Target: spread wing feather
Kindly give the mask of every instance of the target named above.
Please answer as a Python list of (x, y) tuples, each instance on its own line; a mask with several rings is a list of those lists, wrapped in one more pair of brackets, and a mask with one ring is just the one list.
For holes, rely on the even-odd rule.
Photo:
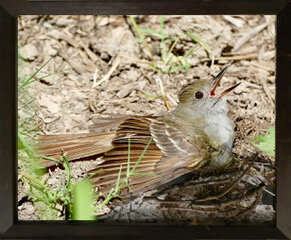
[[(153, 139), (134, 172), (137, 174), (130, 176), (129, 181), (130, 188), (136, 195), (136, 191), (142, 191), (159, 186), (191, 171), (191, 167), (195, 165), (201, 165), (205, 162), (199, 156), (199, 152), (195, 146), (179, 131), (168, 125), (160, 119), (156, 117), (143, 118), (137, 117), (130, 117), (120, 124), (116, 131), (116, 136), (112, 141), (114, 148), (106, 153), (103, 158), (104, 162), (97, 166), (91, 173), (100, 170), (93, 178), (96, 186), (100, 187), (103, 192), (114, 188), (120, 172), (120, 182), (124, 181), (127, 176), (129, 142), (130, 144), (130, 162), (129, 166), (131, 170), (135, 165), (145, 148), (151, 138)], [(123, 169), (120, 170), (121, 164)]]

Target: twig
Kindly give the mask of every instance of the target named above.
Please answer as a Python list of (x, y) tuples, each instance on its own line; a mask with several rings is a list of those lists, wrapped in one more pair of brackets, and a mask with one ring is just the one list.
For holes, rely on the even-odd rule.
[(85, 47), (85, 45), (83, 42), (81, 43), (80, 44), (87, 54), (90, 59), (95, 63), (98, 61), (98, 58), (95, 53), (90, 50), (86, 45)]
[(168, 104), (165, 93), (164, 88), (161, 77), (158, 77), (160, 87), (163, 99), (166, 107), (169, 112), (171, 109), (169, 105)]
[(227, 21), (239, 28), (241, 28), (244, 24), (245, 22), (243, 20), (236, 18), (233, 17), (228, 15), (224, 15), (223, 18)]
[(274, 104), (275, 100), (276, 99), (273, 99), (272, 95), (269, 90), (267, 86), (265, 81), (263, 79), (262, 83), (263, 89), (266, 95), (272, 104)]
[[(245, 60), (250, 59), (257, 58), (258, 54), (256, 53), (252, 53), (244, 55), (230, 56), (214, 58), (214, 60), (220, 61), (224, 61), (237, 60)], [(207, 58), (205, 58), (201, 60), (204, 62), (207, 61), (213, 61), (213, 59)]]
[(259, 89), (261, 90), (262, 88), (263, 87), (256, 84), (244, 81), (244, 85), (246, 85), (246, 86), (254, 88)]
[[(184, 208), (180, 207), (173, 207), (175, 208), (171, 208), (171, 209), (181, 211), (196, 212), (204, 213), (206, 212), (218, 214), (218, 211), (216, 210), (211, 210), (203, 209), (205, 210), (199, 209)], [(159, 209), (162, 211), (168, 211), (169, 209), (169, 208), (164, 207)]]
[(67, 56), (67, 52), (66, 54), (65, 50), (61, 49), (59, 52), (59, 56), (60, 56), (72, 66), (74, 70), (80, 74), (81, 74), (86, 71), (85, 70), (84, 65), (80, 62), (76, 60), (71, 58), (72, 57)]
[(224, 56), (231, 56), (240, 55), (244, 55), (248, 54), (257, 53), (257, 49), (256, 48), (254, 49), (251, 48), (246, 50), (239, 52), (241, 51), (237, 52), (232, 51), (234, 52), (222, 52), (221, 55)]
[(263, 59), (265, 51), (264, 46), (263, 44), (261, 48), (262, 49), (260, 49), (258, 57), (258, 61), (261, 62)]
[(95, 88), (96, 87), (105, 81), (108, 80), (113, 72), (117, 67), (121, 61), (121, 57), (118, 56), (117, 58), (108, 72), (101, 80), (93, 84), (92, 88)]
[(262, 187), (258, 190), (257, 191), (257, 195), (256, 199), (251, 205), (251, 206), (237, 214), (237, 217), (242, 216), (247, 214), (255, 208), (259, 202), (262, 195), (262, 193), (265, 188), (266, 187)]
[(251, 65), (256, 66), (254, 67), (258, 67), (267, 71), (275, 72), (275, 69), (269, 67), (259, 64), (252, 62), (251, 61)]
[(170, 60), (170, 57), (169, 57), (177, 43), (179, 39), (179, 37), (177, 37), (174, 42), (171, 46), (166, 56), (165, 63), (163, 64), (167, 65)]
[(98, 67), (97, 69), (96, 67), (93, 77), (93, 86), (97, 84), (97, 74), (99, 71)]
[(144, 198), (143, 196), (143, 200), (148, 201), (154, 200), (154, 201), (166, 204), (174, 204), (187, 203), (191, 203), (194, 201), (190, 200), (165, 200), (159, 199), (156, 197), (149, 196), (145, 196)]
[(236, 42), (234, 46), (233, 51), (237, 51), (239, 49), (247, 42), (252, 38), (258, 34), (260, 32), (267, 27), (269, 23), (267, 22), (263, 24), (258, 26), (249, 32), (247, 33)]
[(236, 186), (237, 186), (238, 183), (241, 179), (247, 172), (248, 170), (249, 172), (250, 166), (250, 165), (237, 177), (238, 178), (233, 181), (232, 182), (231, 186), (229, 187), (221, 193), (217, 195), (208, 197), (203, 199), (199, 199), (195, 202), (203, 202), (213, 200), (218, 200), (222, 197), (226, 195), (228, 193)]

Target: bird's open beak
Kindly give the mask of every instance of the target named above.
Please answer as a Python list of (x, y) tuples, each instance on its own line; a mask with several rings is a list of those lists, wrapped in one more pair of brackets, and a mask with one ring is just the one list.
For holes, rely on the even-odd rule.
[[(214, 97), (215, 95), (215, 90), (219, 84), (222, 78), (226, 72), (229, 67), (228, 65), (227, 67), (226, 67), (215, 77), (210, 90), (210, 97)], [(241, 84), (239, 83), (238, 83), (233, 86), (223, 91), (218, 97), (219, 98), (220, 98), (236, 88), (236, 87)]]

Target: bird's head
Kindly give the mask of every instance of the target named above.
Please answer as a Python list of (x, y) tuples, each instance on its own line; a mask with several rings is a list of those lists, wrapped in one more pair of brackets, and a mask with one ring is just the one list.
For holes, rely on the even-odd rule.
[(225, 102), (223, 98), (226, 94), (230, 92), (237, 87), (240, 83), (228, 88), (218, 95), (215, 92), (215, 91), (221, 80), (228, 68), (229, 67), (225, 67), (214, 79), (209, 79), (205, 80), (201, 79), (193, 82), (183, 87), (179, 94), (179, 105), (187, 108), (191, 111), (192, 110), (199, 110), (200, 114), (204, 115), (205, 114), (214, 114), (222, 109), (225, 110)]

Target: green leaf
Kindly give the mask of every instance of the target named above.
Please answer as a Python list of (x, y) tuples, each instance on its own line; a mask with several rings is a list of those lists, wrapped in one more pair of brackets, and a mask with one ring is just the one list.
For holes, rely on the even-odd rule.
[(95, 220), (95, 218), (93, 214), (93, 195), (91, 183), (87, 181), (82, 181), (75, 184), (73, 190), (73, 210), (72, 219), (75, 220)]
[(269, 155), (274, 157), (275, 155), (275, 126), (271, 126), (267, 131), (268, 133), (265, 135), (259, 135), (253, 139), (252, 140), (252, 144), (256, 147), (260, 149), (260, 150), (269, 154)]

